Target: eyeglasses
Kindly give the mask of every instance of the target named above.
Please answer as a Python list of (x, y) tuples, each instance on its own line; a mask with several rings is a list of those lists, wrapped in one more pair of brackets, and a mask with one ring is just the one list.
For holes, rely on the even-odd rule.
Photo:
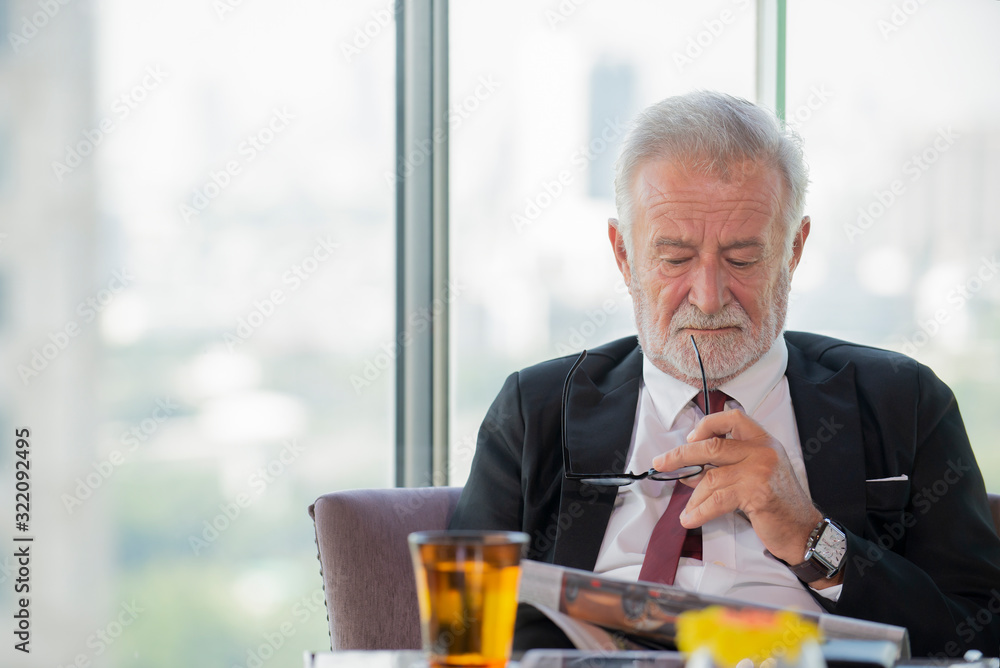
[[(562, 395), (561, 436), (565, 478), (596, 486), (615, 487), (625, 486), (641, 480), (674, 481), (695, 476), (704, 471), (705, 465), (686, 466), (672, 471), (661, 471), (651, 468), (647, 472), (637, 474), (632, 472), (614, 473), (585, 474), (573, 472), (567, 437), (567, 408), (572, 380), (576, 372), (586, 358), (587, 354), (585, 349), (571, 367), (564, 384)], [(709, 393), (704, 369), (696, 341), (692, 334), (691, 339), (701, 372), (706, 414), (710, 413)]]

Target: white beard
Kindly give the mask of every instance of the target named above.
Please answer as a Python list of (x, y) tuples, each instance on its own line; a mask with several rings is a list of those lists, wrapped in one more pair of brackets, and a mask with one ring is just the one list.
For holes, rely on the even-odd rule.
[(665, 332), (657, 325), (655, 309), (637, 278), (634, 282), (633, 302), (640, 346), (643, 353), (661, 370), (689, 384), (701, 386), (701, 373), (690, 336), (682, 331), (686, 328), (709, 329), (732, 327), (737, 329), (710, 336), (696, 337), (709, 386), (716, 387), (737, 376), (762, 358), (770, 349), (783, 327), (787, 311), (791, 277), (787, 268), (783, 268), (777, 280), (761, 297), (761, 312), (765, 314), (759, 327), (755, 326), (742, 306), (734, 301), (724, 306), (721, 311), (713, 315), (707, 315), (691, 303), (684, 301), (671, 316)]

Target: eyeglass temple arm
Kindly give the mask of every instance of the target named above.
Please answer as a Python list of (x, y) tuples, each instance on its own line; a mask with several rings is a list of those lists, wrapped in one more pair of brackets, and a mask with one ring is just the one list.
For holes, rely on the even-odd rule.
[(709, 391), (707, 387), (707, 380), (701, 356), (695, 339), (692, 333), (690, 339), (694, 348), (701, 373), (705, 408), (705, 416), (709, 415), (711, 412), (711, 407), (709, 399)]
[(567, 434), (567, 407), (573, 378), (577, 370), (580, 366), (587, 356), (587, 351), (583, 350), (580, 355), (574, 363), (567, 375), (562, 393), (561, 430), (561, 441), (564, 463), (564, 473), (569, 475), (573, 468), (569, 452)]

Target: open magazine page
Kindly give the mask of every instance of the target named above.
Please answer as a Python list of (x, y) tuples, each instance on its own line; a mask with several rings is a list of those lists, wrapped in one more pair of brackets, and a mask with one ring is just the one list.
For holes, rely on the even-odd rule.
[(662, 647), (657, 644), (640, 643), (634, 638), (630, 637), (621, 631), (612, 632), (594, 624), (579, 619), (542, 605), (533, 605), (549, 618), (555, 625), (559, 627), (578, 650), (606, 652), (635, 651), (647, 651), (651, 648), (656, 649)]
[(535, 604), (537, 608), (562, 630), (577, 649), (592, 651), (615, 651), (621, 649), (616, 643), (611, 633), (593, 624), (576, 619), (543, 605)]
[[(712, 604), (738, 609), (757, 609), (774, 610), (779, 608), (719, 597), (705, 596), (666, 585), (621, 581), (590, 572), (525, 559), (522, 566), (519, 600), (543, 609), (556, 610), (569, 617), (665, 644), (672, 644), (676, 636), (676, 620), (683, 611), (702, 609)], [(802, 616), (816, 622), (827, 639), (867, 640), (890, 641), (897, 647), (897, 658), (909, 658), (909, 639), (905, 628), (832, 615), (800, 612)]]

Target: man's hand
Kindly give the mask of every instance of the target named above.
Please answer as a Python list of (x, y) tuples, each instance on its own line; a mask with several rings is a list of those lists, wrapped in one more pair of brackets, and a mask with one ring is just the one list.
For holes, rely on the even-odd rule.
[[(803, 561), (809, 535), (822, 517), (798, 482), (782, 445), (753, 420), (737, 409), (706, 416), (688, 436), (687, 443), (653, 459), (652, 466), (664, 472), (685, 466), (699, 464), (712, 465), (702, 475), (680, 481), (695, 488), (685, 510), (681, 515), (681, 524), (687, 528), (697, 527), (726, 513), (741, 510), (748, 518), (761, 541), (771, 554), (793, 565)], [(817, 589), (839, 583), (840, 577), (833, 581), (824, 580), (811, 584)]]

